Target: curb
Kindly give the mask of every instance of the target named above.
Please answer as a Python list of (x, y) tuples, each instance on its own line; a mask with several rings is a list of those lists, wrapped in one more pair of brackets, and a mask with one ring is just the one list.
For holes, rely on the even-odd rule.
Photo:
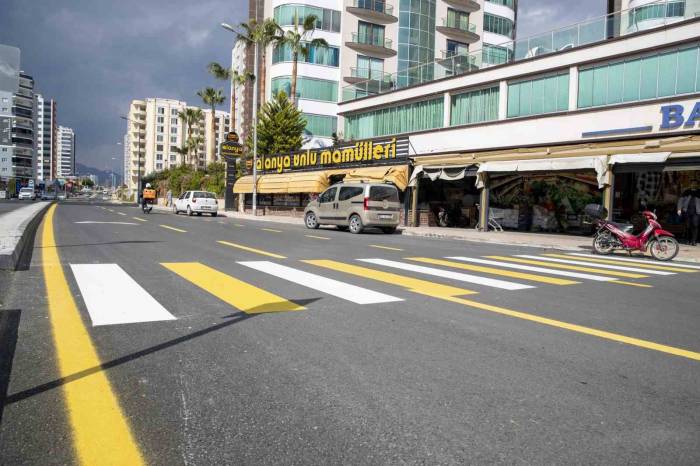
[(11, 248), (11, 252), (7, 253), (0, 253), (0, 270), (16, 270), (19, 261), (26, 246), (28, 241), (34, 234), (45, 213), (54, 202), (47, 202), (45, 205), (35, 212), (31, 218), (23, 220), (18, 227), (20, 234), (16, 238), (16, 242)]

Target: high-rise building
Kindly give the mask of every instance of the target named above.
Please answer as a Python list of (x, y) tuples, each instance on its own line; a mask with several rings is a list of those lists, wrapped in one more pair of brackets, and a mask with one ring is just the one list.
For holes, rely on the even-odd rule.
[(130, 140), (128, 130), (124, 135), (122, 143), (123, 151), (123, 162), (122, 177), (123, 183), (128, 183), (126, 178), (128, 174), (131, 161), (130, 158), (130, 152), (131, 154), (129, 143)]
[[(234, 90), (235, 102), (235, 108), (231, 107), (232, 113), (231, 117), (235, 123), (232, 129), (238, 133), (242, 138), (246, 136), (245, 132), (250, 126), (245, 122), (249, 122), (252, 115), (247, 113), (252, 110), (252, 106), (246, 99), (251, 98), (252, 94), (248, 95), (247, 89), (252, 87), (252, 81), (242, 85), (236, 86)], [(242, 41), (237, 41), (232, 49), (232, 69), (241, 75), (247, 72), (253, 72), (246, 69), (247, 45)], [(234, 101), (231, 101), (232, 106)]]
[(43, 181), (48, 182), (56, 178), (57, 154), (57, 135), (58, 131), (57, 118), (57, 108), (56, 101), (52, 99), (47, 99), (41, 94), (37, 93), (36, 98), (37, 116), (36, 120), (37, 126), (37, 154), (36, 177), (37, 181)]
[[(285, 0), (265, 3), (264, 17), (272, 17), (284, 28), (293, 27), (296, 17), (300, 22), (308, 15), (316, 15), (316, 30), (313, 37), (326, 39), (329, 48), (312, 48), (307, 57), (299, 57), (297, 80), (298, 104), (307, 121), (307, 145), (329, 145), (333, 133), (337, 133), (337, 116), (340, 86), (366, 82), (365, 92), (372, 95), (374, 87), (386, 88), (403, 87), (432, 79), (432, 66), (422, 69), (420, 65), (438, 60), (462, 57), (465, 62), (456, 65), (483, 67), (507, 62), (513, 56), (518, 0), (305, 0), (302, 4), (295, 0)], [(282, 89), (288, 94), (291, 88), (292, 56), (290, 48), (270, 46), (266, 57), (265, 87), (267, 99)], [(250, 0), (252, 10), (259, 0)]]
[[(179, 116), (180, 112), (188, 108), (193, 108), (183, 101), (159, 98), (148, 98), (144, 100), (135, 100), (131, 102), (128, 119), (128, 131), (124, 141), (129, 152), (124, 155), (129, 164), (125, 173), (125, 181), (131, 194), (135, 193), (138, 176), (139, 159), (141, 168), (141, 177), (154, 172), (177, 166), (183, 163), (193, 164), (202, 169), (213, 160), (206, 155), (211, 153), (209, 149), (214, 143), (214, 153), (218, 153), (218, 142), (223, 141), (223, 135), (229, 130), (230, 120), (229, 112), (217, 111), (215, 121), (216, 135), (213, 141), (210, 136), (211, 121), (209, 116), (212, 110), (203, 110), (201, 119), (189, 128)], [(202, 138), (195, 150), (191, 151), (188, 161), (183, 151), (189, 136)]]
[(57, 178), (64, 178), (76, 175), (75, 174), (75, 155), (76, 145), (75, 134), (72, 128), (62, 126), (58, 126), (57, 149)]
[(616, 26), (619, 25), (619, 34), (627, 34), (645, 30), (700, 16), (700, 0), (608, 0), (608, 13), (621, 12), (616, 21)]

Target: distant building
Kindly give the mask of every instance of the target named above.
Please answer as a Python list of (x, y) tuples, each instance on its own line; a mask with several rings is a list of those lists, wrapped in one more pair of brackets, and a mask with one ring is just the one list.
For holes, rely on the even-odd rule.
[(75, 152), (76, 144), (75, 135), (73, 129), (68, 127), (60, 126), (58, 128), (58, 138), (57, 151), (58, 155), (57, 172), (57, 178), (64, 178), (74, 176), (75, 168)]
[(621, 34), (628, 34), (653, 28), (696, 17), (700, 15), (700, 0), (608, 0), (608, 13), (621, 12), (615, 17), (616, 29)]
[(129, 136), (128, 132), (124, 134), (122, 145), (123, 147), (123, 162), (122, 179), (125, 184), (126, 182), (126, 178), (128, 174), (130, 163), (130, 155)]
[[(252, 97), (247, 94), (246, 88), (252, 88), (252, 80), (241, 86), (237, 86), (234, 91), (235, 95), (235, 109), (231, 109), (236, 112), (232, 116), (234, 122), (234, 129), (242, 138), (245, 137), (245, 132), (250, 128), (250, 124), (252, 106), (247, 102), (247, 98)], [(246, 69), (246, 46), (245, 42), (238, 40), (232, 50), (232, 69), (240, 74), (244, 74), (246, 71), (251, 72)]]
[[(183, 101), (159, 98), (148, 98), (144, 100), (135, 100), (131, 102), (128, 118), (128, 130), (124, 140), (129, 151), (125, 151), (125, 163), (128, 158), (124, 181), (132, 195), (136, 189), (138, 174), (139, 158), (141, 163), (141, 177), (151, 173), (178, 166), (183, 163), (194, 164), (200, 169), (204, 169), (212, 160), (206, 158), (212, 143), (215, 145), (215, 153), (218, 154), (218, 143), (223, 140), (223, 135), (229, 131), (230, 113), (217, 110), (215, 122), (216, 132), (215, 139), (211, 139), (209, 130), (211, 126), (210, 114), (211, 110), (202, 110), (203, 118), (189, 129), (185, 123), (178, 115), (187, 108), (195, 108)], [(194, 137), (202, 137), (201, 142), (191, 154), (189, 161), (181, 151), (190, 135)]]
[(36, 93), (37, 116), (36, 120), (37, 142), (37, 153), (36, 176), (37, 181), (49, 181), (56, 178), (58, 125), (57, 122), (57, 108), (56, 101), (52, 99), (45, 99), (42, 94)]

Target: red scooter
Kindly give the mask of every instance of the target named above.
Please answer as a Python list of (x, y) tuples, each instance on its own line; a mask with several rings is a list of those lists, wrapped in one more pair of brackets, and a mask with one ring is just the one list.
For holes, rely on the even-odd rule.
[(648, 249), (654, 258), (661, 261), (670, 261), (679, 253), (679, 245), (673, 234), (663, 229), (658, 222), (655, 213), (648, 211), (642, 212), (648, 224), (644, 231), (637, 235), (631, 234), (631, 226), (621, 225), (604, 219), (607, 215), (606, 210), (598, 205), (588, 205), (585, 212), (595, 219), (594, 224), (597, 230), (594, 236), (593, 247), (596, 253), (606, 255), (616, 250), (627, 250), (631, 256), (632, 251), (639, 251), (644, 252)]

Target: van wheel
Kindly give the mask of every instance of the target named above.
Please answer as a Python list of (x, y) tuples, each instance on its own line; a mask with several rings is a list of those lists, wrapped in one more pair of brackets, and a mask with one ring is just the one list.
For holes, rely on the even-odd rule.
[(350, 232), (354, 234), (358, 234), (362, 232), (363, 230), (363, 226), (361, 218), (357, 215), (355, 214), (350, 217), (349, 222), (349, 228)]
[(395, 227), (382, 227), (381, 230), (386, 234), (394, 234), (397, 228)]
[(316, 216), (314, 212), (308, 212), (305, 217), (305, 224), (308, 229), (317, 229), (319, 228), (319, 224)]

